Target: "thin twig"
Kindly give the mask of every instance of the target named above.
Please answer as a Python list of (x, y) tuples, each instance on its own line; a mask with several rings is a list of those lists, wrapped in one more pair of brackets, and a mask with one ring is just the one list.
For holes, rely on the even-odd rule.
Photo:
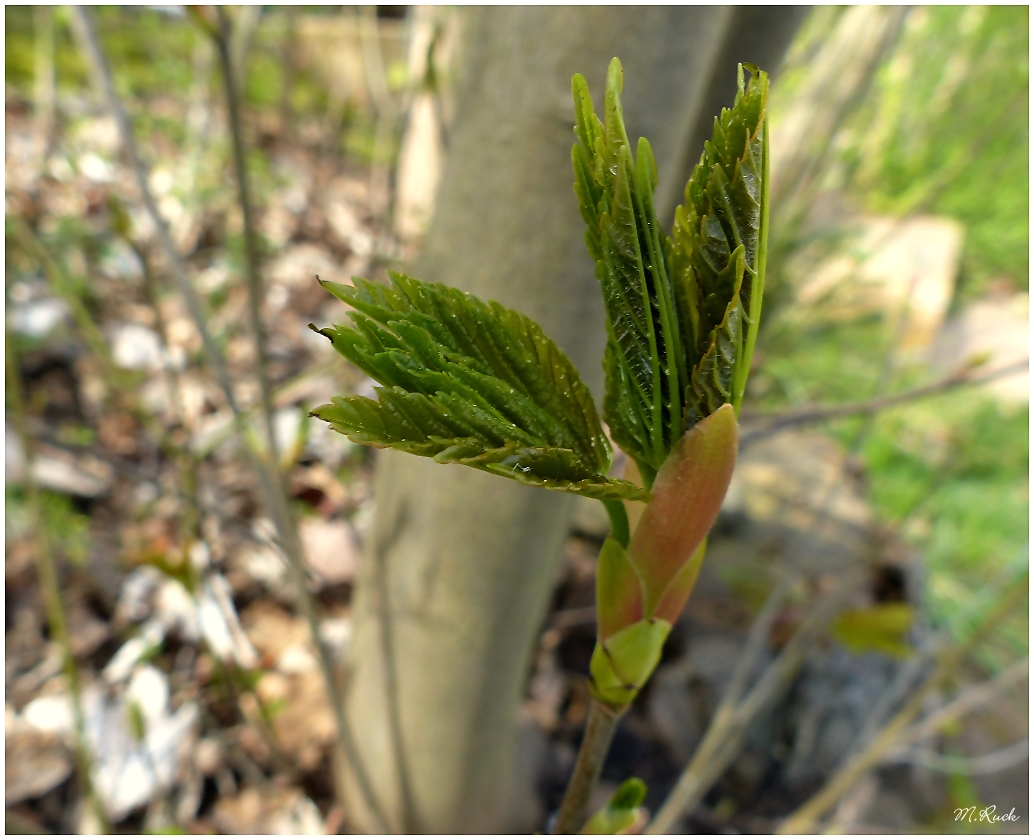
[(986, 704), (1011, 683), (1025, 676), (1029, 670), (1029, 659), (1023, 658), (992, 679), (969, 688), (949, 703), (933, 712), (902, 734), (900, 745), (906, 746), (933, 735), (947, 725), (959, 719), (978, 706)]
[[(840, 610), (843, 600), (858, 588), (862, 578), (862, 569), (854, 569), (846, 574), (834, 589), (823, 598), (797, 630), (778, 658), (766, 671), (746, 698), (741, 701), (723, 701), (723, 707), (713, 717), (697, 751), (666, 801), (653, 820), (644, 830), (644, 834), (667, 834), (684, 814), (692, 812), (717, 780), (739, 753), (750, 724), (787, 689), (803, 664), (810, 648)], [(771, 621), (771, 615), (761, 615), (756, 623)]]
[[(324, 156), (336, 156), (340, 148), (340, 134), (348, 103), (348, 97), (347, 80), (342, 73), (334, 72), (333, 67), (330, 74), (327, 107), (324, 117), (319, 148), (319, 153)], [(341, 6), (338, 11), (343, 11), (346, 7)]]
[(789, 428), (857, 415), (872, 414), (902, 404), (943, 393), (961, 387), (979, 385), (1029, 369), (1029, 359), (1023, 359), (983, 373), (967, 368), (956, 372), (936, 382), (897, 394), (842, 405), (811, 408), (770, 415), (749, 415), (742, 420), (747, 429), (741, 437), (740, 448), (758, 440)]
[(92, 807), (102, 833), (108, 833), (107, 819), (93, 783), (92, 774), (92, 761), (88, 744), (77, 669), (74, 659), (64, 607), (61, 598), (57, 573), (43, 521), (39, 493), (33, 475), (34, 445), (29, 430), (23, 387), (15, 350), (9, 334), (5, 332), (5, 351), (7, 396), (24, 455), (24, 485), (36, 543), (35, 557), (40, 588), (46, 609), (50, 636), (60, 646), (64, 671), (71, 701), (76, 742), (74, 753), (85, 794)]
[(262, 284), (259, 266), (258, 246), (254, 226), (250, 182), (245, 152), (240, 107), (240, 81), (235, 76), (235, 67), (231, 52), (230, 21), (223, 6), (217, 6), (218, 24), (215, 40), (220, 59), (230, 126), (236, 179), (238, 188), (238, 199), (242, 214), (243, 224), (245, 266), (248, 286), (249, 310), (254, 342), (264, 424), (273, 463), (277, 461), (277, 455), (265, 333), (262, 317)]
[(937, 637), (928, 640), (899, 670), (890, 686), (885, 690), (868, 715), (860, 731), (844, 755), (851, 756), (862, 750), (869, 743), (892, 712), (915, 686), (924, 673), (932, 664), (938, 651), (943, 645), (943, 640)]
[(23, 218), (12, 217), (8, 220), (13, 224), (15, 237), (28, 254), (38, 262), (44, 276), (55, 293), (68, 306), (75, 324), (90, 352), (97, 360), (106, 384), (111, 390), (121, 390), (130, 385), (127, 374), (115, 364), (106, 340), (65, 270), (51, 254)]
[(290, 140), (293, 134), (291, 94), (294, 86), (294, 81), (296, 72), (297, 8), (292, 5), (284, 7), (285, 28), (280, 47), (281, 86), (279, 107), (280, 127), (286, 139)]
[[(260, 5), (246, 5), (239, 7), (236, 24), (232, 36), (227, 39), (229, 51), (232, 63), (233, 75), (240, 87), (240, 95), (244, 95), (244, 81), (246, 77), (247, 57), (260, 21), (264, 6)], [(218, 13), (223, 7), (216, 7)], [(229, 36), (229, 27), (226, 32)]]
[(937, 666), (927, 679), (910, 697), (902, 708), (864, 750), (839, 769), (822, 790), (806, 802), (779, 826), (778, 834), (813, 834), (816, 823), (871, 770), (879, 764), (891, 749), (901, 744), (903, 735), (921, 711), (927, 697), (1003, 619), (1009, 615), (1027, 593), (1029, 576), (1025, 573), (1017, 584), (1002, 598), (967, 641), (942, 650), (938, 658)]
[[(141, 264), (145, 297), (154, 315), (156, 328), (161, 344), (162, 365), (176, 423), (182, 429), (185, 440), (189, 442), (190, 434), (179, 372), (174, 369), (171, 352), (172, 348), (167, 322), (162, 312), (155, 278), (146, 252), (126, 232), (123, 236), (138, 258)], [(180, 520), (183, 560), (187, 560), (191, 544), (200, 538), (203, 512), (198, 490), (200, 467), (200, 460), (187, 445), (180, 447), (179, 462), (182, 468), (177, 470), (180, 492), (185, 508)]]
[(359, 12), (359, 28), (360, 44), (367, 87), (375, 111), (375, 126), (370, 183), (371, 204), (377, 217), (385, 219), (385, 229), (390, 229), (390, 219), (386, 217), (392, 206), (390, 191), (391, 144), (395, 131), (395, 120), (394, 106), (386, 74), (380, 39), (379, 23), (375, 6), (362, 6)]
[(268, 511), (275, 524), (310, 632), (345, 751), (352, 766), (362, 795), (365, 799), (379, 831), (386, 831), (388, 823), (363, 766), (346, 720), (334, 673), (333, 663), (319, 633), (318, 614), (308, 586), (308, 579), (297, 529), (278, 471), (265, 461), (245, 416), (237, 403), (223, 358), (208, 327), (200, 299), (190, 282), (180, 254), (172, 241), (167, 224), (157, 207), (149, 187), (146, 170), (139, 156), (128, 117), (119, 100), (88, 9), (78, 5), (75, 10), (76, 30), (96, 81), (117, 124), (124, 149), (134, 175), (141, 198), (157, 230), (175, 282), (184, 299), (201, 339), (207, 358), (234, 418), (234, 425), (246, 456), (254, 470)]
[(751, 675), (767, 644), (771, 628), (774, 623), (794, 581), (792, 574), (784, 574), (776, 584), (754, 622), (749, 633), (742, 652), (737, 661), (734, 672), (722, 701), (716, 712), (716, 717), (723, 717), (731, 713), (747, 689)]
[(592, 698), (585, 731), (574, 769), (554, 824), (550, 829), (550, 834), (577, 834), (585, 822), (588, 801), (599, 778), (608, 751), (622, 713), (613, 711)]
[(56, 80), (54, 54), (55, 46), (55, 32), (54, 9), (48, 6), (36, 6), (33, 10), (33, 23), (35, 44), (34, 67), (34, 118), (37, 124), (40, 137), (40, 169), (44, 167), (55, 144), (57, 123), (56, 116)]
[(885, 759), (883, 763), (905, 763), (923, 767), (946, 774), (972, 776), (998, 773), (1025, 761), (1029, 756), (1029, 739), (1025, 737), (1011, 745), (980, 756), (970, 757), (944, 755), (930, 750), (914, 748), (908, 750), (896, 751)]
[(137, 482), (158, 483), (160, 476), (158, 472), (147, 472), (119, 457), (99, 447), (64, 440), (55, 429), (37, 418), (28, 418), (28, 427), (31, 436), (38, 442), (71, 455), (79, 455), (94, 458), (108, 464), (116, 473)]

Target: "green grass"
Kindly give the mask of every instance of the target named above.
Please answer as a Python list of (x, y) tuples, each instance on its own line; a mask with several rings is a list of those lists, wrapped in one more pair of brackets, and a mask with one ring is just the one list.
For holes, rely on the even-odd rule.
[(842, 152), (854, 173), (852, 191), (872, 210), (897, 214), (928, 212), (954, 217), (966, 225), (960, 292), (964, 297), (977, 296), (992, 279), (1006, 279), (1016, 290), (1029, 287), (1028, 226), (1028, 40), (1029, 9), (1025, 6), (995, 7), (940, 6), (913, 10), (896, 51), (877, 76), (874, 92), (855, 116), (852, 136)]
[[(869, 500), (880, 519), (895, 527), (924, 562), (927, 604), (932, 621), (962, 631), (958, 618), (970, 613), (974, 593), (989, 584), (996, 585), (1025, 565), (1028, 536), (1029, 409), (1025, 406), (1005, 407), (978, 389), (960, 389), (879, 413), (862, 439), (858, 454), (864, 466)], [(764, 346), (764, 366), (751, 382), (758, 409), (775, 410), (806, 403), (835, 404), (875, 397), (890, 332), (877, 317), (846, 324), (822, 323), (782, 327), (776, 322)], [(895, 393), (928, 381), (930, 375), (918, 364), (895, 370), (882, 393)], [(827, 424), (826, 431), (847, 447), (855, 442), (865, 420), (852, 418)], [(1025, 621), (1006, 632), (1015, 651), (1025, 648)]]
[[(911, 11), (898, 40), (834, 143), (836, 154), (822, 183), (840, 183), (854, 208), (890, 215), (929, 213), (950, 216), (965, 225), (964, 246), (953, 307), (982, 296), (992, 282), (1017, 290), (1028, 289), (1028, 18), (1027, 7), (918, 7)], [(886, 411), (871, 421), (854, 418), (827, 424), (824, 431), (848, 447), (859, 441), (870, 503), (879, 517), (896, 529), (924, 562), (926, 611), (934, 622), (964, 635), (976, 602), (985, 605), (1028, 561), (1028, 514), (1029, 410), (1024, 406), (1005, 408), (977, 389), (962, 389)], [(773, 411), (807, 403), (838, 404), (898, 392), (932, 380), (933, 374), (921, 363), (884, 366), (892, 329), (878, 316), (849, 323), (826, 320), (819, 306), (801, 310), (788, 286), (777, 283), (790, 253), (777, 250), (772, 255), (775, 293), (768, 302), (759, 343), (759, 370), (749, 387), (757, 408)], [(801, 31), (776, 97), (789, 104), (809, 71), (808, 57), (817, 51), (840, 12), (818, 8)], [(1014, 652), (1027, 650), (1025, 615), (1009, 622), (998, 641)]]
[[(82, 565), (87, 561), (91, 544), (89, 517), (77, 511), (68, 496), (41, 490), (40, 495), (40, 504), (44, 530), (52, 550), (76, 565)], [(24, 537), (30, 531), (30, 513), (23, 489), (19, 486), (7, 484), (5, 488), (5, 528), (8, 539)]]

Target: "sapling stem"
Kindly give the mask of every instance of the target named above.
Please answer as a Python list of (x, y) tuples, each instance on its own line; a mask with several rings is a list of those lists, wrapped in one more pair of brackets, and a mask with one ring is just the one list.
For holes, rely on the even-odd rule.
[(24, 485), (36, 548), (34, 555), (40, 587), (45, 606), (50, 637), (61, 647), (64, 674), (67, 680), (75, 733), (75, 760), (86, 798), (96, 818), (99, 830), (103, 833), (109, 832), (105, 813), (94, 787), (92, 777), (92, 762), (88, 745), (79, 682), (55, 565), (43, 523), (39, 493), (33, 474), (34, 462), (34, 443), (29, 432), (23, 385), (13, 344), (8, 332), (5, 336), (5, 351), (7, 394), (15, 427), (23, 450)]
[(241, 81), (236, 76), (230, 41), (230, 21), (223, 6), (216, 6), (218, 25), (213, 32), (220, 60), (232, 143), (234, 167), (238, 190), (238, 200), (242, 215), (245, 267), (248, 289), (249, 313), (253, 335), (264, 423), (272, 463), (277, 461), (277, 455), (265, 333), (262, 316), (262, 282), (260, 273), (258, 247), (254, 225), (250, 181), (244, 145), (240, 105)]
[[(144, 409), (137, 394), (135, 377), (115, 364), (109, 347), (98, 325), (76, 289), (66, 270), (51, 254), (24, 220), (15, 219), (15, 233), (20, 243), (39, 263), (51, 287), (70, 308), (77, 328), (99, 368), (108, 392), (107, 400), (118, 398), (133, 417), (149, 434), (166, 457), (185, 466), (179, 472), (181, 494), (188, 510), (183, 519), (184, 551), (189, 550), (189, 543), (196, 538), (200, 519), (197, 502), (197, 463), (188, 447), (178, 444), (154, 413)], [(153, 277), (145, 255), (131, 240), (130, 245), (140, 258), (144, 277), (145, 295), (154, 311), (165, 357), (163, 365), (175, 411), (182, 420), (183, 414), (182, 400), (177, 377), (169, 362), (169, 345), (167, 329), (157, 303)]]
[(623, 714), (608, 707), (592, 697), (586, 727), (572, 776), (554, 824), (551, 829), (550, 834), (575, 834), (579, 832), (586, 820), (587, 805), (600, 775), (619, 721)]
[(33, 11), (34, 47), (34, 118), (38, 126), (40, 149), (39, 164), (42, 171), (54, 146), (57, 134), (56, 105), (56, 79), (54, 55), (55, 51), (55, 31), (54, 8), (45, 6), (36, 6)]
[(385, 60), (381, 46), (381, 38), (376, 5), (359, 7), (359, 38), (367, 87), (375, 112), (375, 124), (370, 179), (370, 195), (375, 216), (383, 220), (387, 229), (391, 227), (394, 208), (394, 192), (391, 178), (399, 112), (399, 108), (394, 101), (388, 80)]
[(109, 401), (116, 397), (122, 400), (125, 408), (152, 437), (166, 456), (175, 459), (181, 454), (181, 449), (169, 436), (156, 416), (142, 407), (137, 394), (137, 378), (130, 372), (118, 367), (115, 363), (105, 337), (73, 283), (66, 270), (51, 254), (24, 220), (14, 218), (15, 234), (21, 244), (38, 262), (48, 282), (58, 296), (68, 305), (80, 334), (99, 366), (102, 379), (108, 392), (106, 396)]

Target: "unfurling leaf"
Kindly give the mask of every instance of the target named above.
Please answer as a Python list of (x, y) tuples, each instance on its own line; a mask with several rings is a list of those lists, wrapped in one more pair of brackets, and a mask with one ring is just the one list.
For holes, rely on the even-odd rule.
[(664, 237), (654, 211), (653, 194), (658, 180), (650, 143), (640, 138), (634, 156), (624, 126), (620, 101), (622, 74), (620, 62), (614, 58), (608, 71), (603, 122), (595, 115), (586, 82), (579, 74), (573, 78), (577, 142), (572, 151), (576, 193), (587, 228), (585, 239), (601, 283), (608, 317), (608, 340), (604, 362), (606, 378), (604, 417), (616, 442), (635, 460), (648, 484), (684, 432), (728, 402), (739, 410), (756, 338), (764, 281), (767, 228), (767, 75), (753, 68), (747, 85), (740, 66), (739, 91), (732, 109), (724, 109), (686, 188), (685, 205), (677, 209), (671, 239)]
[(649, 142), (641, 138), (634, 156), (625, 130), (620, 100), (623, 78), (620, 62), (615, 58), (608, 69), (603, 123), (594, 113), (585, 78), (577, 74), (571, 83), (575, 104), (577, 141), (572, 151), (576, 191), (587, 228), (585, 239), (601, 283), (608, 319), (608, 341), (605, 358), (606, 384), (604, 415), (616, 442), (652, 475), (683, 432), (682, 395), (689, 383), (684, 333), (679, 325), (663, 247), (663, 233), (654, 212), (653, 194), (657, 184), (657, 169)]
[(354, 327), (341, 326), (320, 330), (338, 351), (379, 383), (376, 400), (361, 397), (338, 397), (311, 412), (356, 442), (428, 456), (439, 462), (463, 464), (535, 485), (602, 499), (647, 499), (647, 492), (628, 482), (607, 478), (612, 454), (589, 392), (571, 361), (529, 318), (494, 302), (486, 303), (458, 290), (392, 273), (390, 287), (355, 277), (353, 286), (324, 282), (323, 286), (351, 307)]
[(715, 119), (713, 135), (685, 187), (685, 204), (677, 208), (669, 248), (680, 321), (690, 325), (692, 364), (691, 389), (686, 395), (686, 409), (690, 423), (706, 416), (727, 401), (739, 409), (749, 370), (760, 314), (766, 260), (768, 187), (767, 109), (768, 75), (751, 67), (750, 83), (745, 85), (742, 64), (739, 70), (739, 88), (734, 104)]

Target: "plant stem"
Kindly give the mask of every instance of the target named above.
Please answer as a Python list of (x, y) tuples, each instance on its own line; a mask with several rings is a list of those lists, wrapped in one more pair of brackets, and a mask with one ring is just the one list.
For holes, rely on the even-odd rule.
[(106, 385), (113, 390), (120, 390), (131, 387), (126, 372), (116, 366), (105, 338), (68, 274), (42, 243), (25, 220), (15, 216), (12, 220), (16, 238), (24, 249), (38, 262), (43, 274), (54, 291), (67, 305), (87, 347), (99, 364)]
[(185, 439), (184, 445), (180, 447), (178, 479), (185, 510), (180, 519), (181, 541), (185, 568), (191, 569), (188, 556), (191, 544), (201, 536), (202, 509), (198, 491), (200, 466), (200, 460), (190, 448), (187, 416), (179, 374), (173, 367), (171, 355), (172, 343), (169, 337), (168, 326), (161, 309), (157, 286), (147, 253), (126, 234), (124, 239), (140, 260), (145, 297), (154, 315), (156, 328), (161, 342), (163, 361), (163, 369), (176, 423), (181, 429)]
[(577, 834), (586, 821), (586, 809), (593, 790), (598, 780), (608, 751), (619, 721), (624, 712), (616, 712), (592, 698), (585, 731), (574, 770), (566, 791), (562, 804), (550, 834)]
[(265, 336), (261, 310), (262, 300), (262, 285), (252, 209), (250, 183), (244, 146), (240, 107), (239, 81), (235, 78), (234, 63), (231, 54), (229, 19), (223, 6), (217, 6), (218, 26), (215, 40), (220, 59), (230, 127), (239, 204), (242, 211), (245, 263), (249, 297), (249, 312), (253, 334), (265, 429), (273, 463), (278, 459), (274, 428), (272, 401), (269, 380)]
[(610, 519), (611, 527), (611, 536), (626, 549), (630, 543), (630, 527), (627, 512), (623, 501), (614, 499), (602, 500)]
[(391, 93), (386, 76), (384, 58), (381, 49), (377, 7), (365, 5), (359, 8), (358, 28), (365, 79), (375, 114), (375, 124), (370, 181), (370, 197), (375, 217), (384, 218), (390, 227), (390, 219), (386, 218), (391, 209), (390, 178), (392, 143), (395, 127), (395, 117)]
[(345, 716), (342, 699), (334, 675), (334, 665), (320, 636), (316, 607), (308, 587), (308, 578), (299, 537), (279, 471), (264, 459), (246, 416), (237, 402), (223, 357), (208, 327), (201, 301), (189, 280), (181, 255), (172, 240), (167, 223), (159, 211), (149, 187), (146, 170), (139, 156), (129, 119), (118, 98), (89, 10), (78, 5), (75, 9), (76, 33), (88, 58), (97, 86), (103, 95), (114, 118), (142, 200), (156, 228), (174, 280), (187, 305), (188, 310), (201, 338), (207, 358), (233, 417), (234, 426), (247, 459), (254, 470), (267, 510), (275, 525), (312, 639), (345, 752), (353, 768), (360, 789), (379, 831), (385, 834), (388, 824), (361, 760)]
[(173, 460), (182, 454), (181, 449), (173, 442), (156, 416), (142, 408), (138, 398), (139, 380), (133, 373), (118, 367), (112, 357), (110, 349), (98, 325), (63, 267), (53, 257), (24, 220), (15, 218), (14, 223), (15, 233), (23, 247), (37, 259), (49, 284), (70, 309), (77, 327), (88, 349), (99, 365), (101, 377), (106, 389), (105, 400), (107, 404), (118, 399), (122, 406), (152, 437), (162, 452)]
[(86, 736), (86, 730), (77, 671), (74, 659), (55, 565), (43, 523), (39, 494), (33, 475), (34, 447), (28, 426), (23, 387), (14, 347), (7, 332), (5, 340), (7, 395), (13, 419), (23, 450), (24, 484), (36, 545), (35, 557), (39, 582), (45, 606), (50, 636), (62, 649), (63, 668), (68, 684), (75, 731), (75, 760), (84, 790), (102, 833), (108, 833), (107, 819), (93, 784), (91, 769), (92, 763)]
[(296, 72), (297, 38), (297, 8), (293, 6), (285, 6), (283, 13), (285, 20), (285, 29), (280, 46), (280, 64), (282, 72), (279, 107), (280, 127), (286, 138), (290, 140), (293, 135), (291, 94), (294, 87), (294, 81)]

